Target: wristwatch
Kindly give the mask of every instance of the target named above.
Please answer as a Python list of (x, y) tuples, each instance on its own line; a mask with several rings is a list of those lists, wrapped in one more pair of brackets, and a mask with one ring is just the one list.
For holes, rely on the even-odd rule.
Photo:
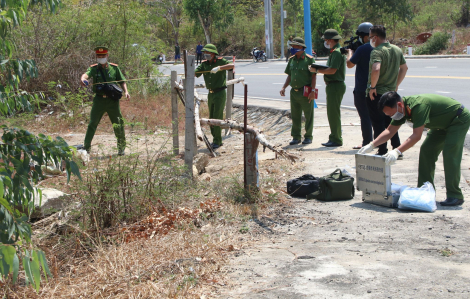
[(369, 86), (369, 89), (374, 90), (372, 89), (376, 89), (376, 87)]

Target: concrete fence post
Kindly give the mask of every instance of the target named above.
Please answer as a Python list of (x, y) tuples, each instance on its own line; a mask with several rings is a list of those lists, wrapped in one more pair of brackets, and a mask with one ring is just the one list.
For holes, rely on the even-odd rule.
[[(231, 119), (231, 115), (233, 95), (234, 85), (229, 85), (228, 87), (227, 85), (226, 102), (226, 115), (225, 119)], [(234, 77), (233, 70), (228, 70), (227, 77), (227, 81), (230, 80), (232, 80)], [(225, 129), (225, 134), (226, 136), (229, 131), (229, 129)]]
[(171, 104), (172, 110), (171, 114), (172, 120), (172, 124), (173, 146), (173, 154), (178, 156), (179, 152), (179, 142), (178, 121), (178, 97), (177, 92), (175, 88), (176, 87), (177, 75), (177, 71), (171, 71)]
[(190, 55), (186, 57), (185, 64), (185, 75), (186, 77), (184, 81), (185, 101), (185, 157), (184, 155), (185, 164), (187, 167), (188, 175), (192, 177), (193, 160), (195, 153), (195, 127), (194, 120), (195, 122), (194, 111), (194, 93), (195, 71), (195, 55)]
[(412, 47), (410, 44), (408, 47), (408, 55), (411, 56), (412, 56)]

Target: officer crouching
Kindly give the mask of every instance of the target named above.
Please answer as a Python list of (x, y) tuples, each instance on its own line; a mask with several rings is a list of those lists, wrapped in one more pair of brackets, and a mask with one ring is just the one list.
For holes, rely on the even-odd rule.
[(426, 138), (422, 144), (419, 156), (418, 187), (422, 186), (426, 181), (434, 184), (435, 165), (441, 152), (443, 156), (447, 200), (439, 203), (443, 206), (455, 206), (464, 204), (464, 197), (459, 186), (461, 175), (461, 163), (465, 138), (470, 126), (470, 111), (456, 100), (444, 96), (432, 94), (422, 94), (411, 96), (401, 97), (394, 91), (389, 91), (382, 96), (378, 104), (378, 110), (392, 118), (390, 125), (372, 142), (359, 150), (358, 154), (366, 154), (372, 152), (374, 148), (386, 142), (394, 136), (402, 125), (407, 121), (413, 122), (413, 134), (398, 147), (384, 155), (387, 164), (392, 165), (403, 152), (415, 145), (421, 138), (425, 127), (429, 129)]

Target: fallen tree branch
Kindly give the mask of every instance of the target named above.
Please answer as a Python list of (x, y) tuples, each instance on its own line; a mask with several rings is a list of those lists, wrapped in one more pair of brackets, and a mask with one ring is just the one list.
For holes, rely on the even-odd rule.
[[(286, 158), (294, 164), (299, 157), (275, 146), (269, 143), (259, 129), (249, 125), (247, 125), (247, 131), (255, 136), (259, 143), (273, 151), (278, 155)], [(202, 118), (199, 123), (203, 125), (215, 126), (219, 126), (222, 128), (226, 128), (235, 129), (239, 131), (244, 131), (244, 125), (231, 120), (208, 119)]]
[(195, 126), (196, 134), (197, 138), (201, 141), (203, 141), (213, 157), (217, 156), (212, 147), (209, 141), (203, 132), (200, 123), (199, 108), (202, 101), (199, 96), (196, 90), (194, 91), (195, 103), (195, 108), (194, 112), (195, 120)]

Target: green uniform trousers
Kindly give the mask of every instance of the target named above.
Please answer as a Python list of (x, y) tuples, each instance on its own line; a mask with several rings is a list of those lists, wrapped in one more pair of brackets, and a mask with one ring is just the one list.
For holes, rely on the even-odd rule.
[[(215, 93), (208, 93), (209, 118), (214, 119), (224, 119), (224, 110), (226, 103), (226, 89)], [(221, 126), (211, 126), (210, 128), (213, 139), (214, 144), (222, 145)]]
[(340, 109), (342, 101), (346, 88), (345, 82), (341, 81), (335, 82), (329, 82), (326, 88), (326, 93), (327, 115), (331, 133), (328, 140), (342, 145), (343, 143), (342, 137), (341, 122), (341, 109)]
[(113, 125), (114, 132), (117, 139), (118, 150), (124, 150), (126, 145), (125, 136), (124, 123), (122, 115), (120, 109), (119, 102), (108, 98), (104, 98), (100, 96), (96, 95), (93, 100), (93, 103), (90, 116), (90, 120), (87, 131), (85, 136), (84, 147), (88, 151), (91, 147), (91, 143), (96, 131), (98, 125), (105, 112), (107, 113)]
[(443, 160), (445, 176), (445, 181), (447, 197), (463, 199), (463, 195), (459, 186), (461, 175), (461, 164), (463, 149), (465, 138), (470, 126), (470, 112), (465, 108), (461, 115), (455, 118), (448, 128), (440, 130), (432, 129), (428, 132), (427, 136), (420, 149), (418, 180), (418, 186), (421, 186), (428, 181), (434, 184), (435, 164), (438, 159), (439, 154), (443, 152)]
[(306, 121), (305, 124), (305, 133), (304, 137), (309, 139), (313, 139), (314, 110), (314, 102), (313, 100), (309, 103), (308, 97), (303, 96), (303, 88), (301, 88), (296, 91), (291, 87), (290, 94), (290, 102), (291, 114), (292, 122), (291, 135), (294, 139), (301, 140), (301, 130), (302, 112), (304, 113)]

